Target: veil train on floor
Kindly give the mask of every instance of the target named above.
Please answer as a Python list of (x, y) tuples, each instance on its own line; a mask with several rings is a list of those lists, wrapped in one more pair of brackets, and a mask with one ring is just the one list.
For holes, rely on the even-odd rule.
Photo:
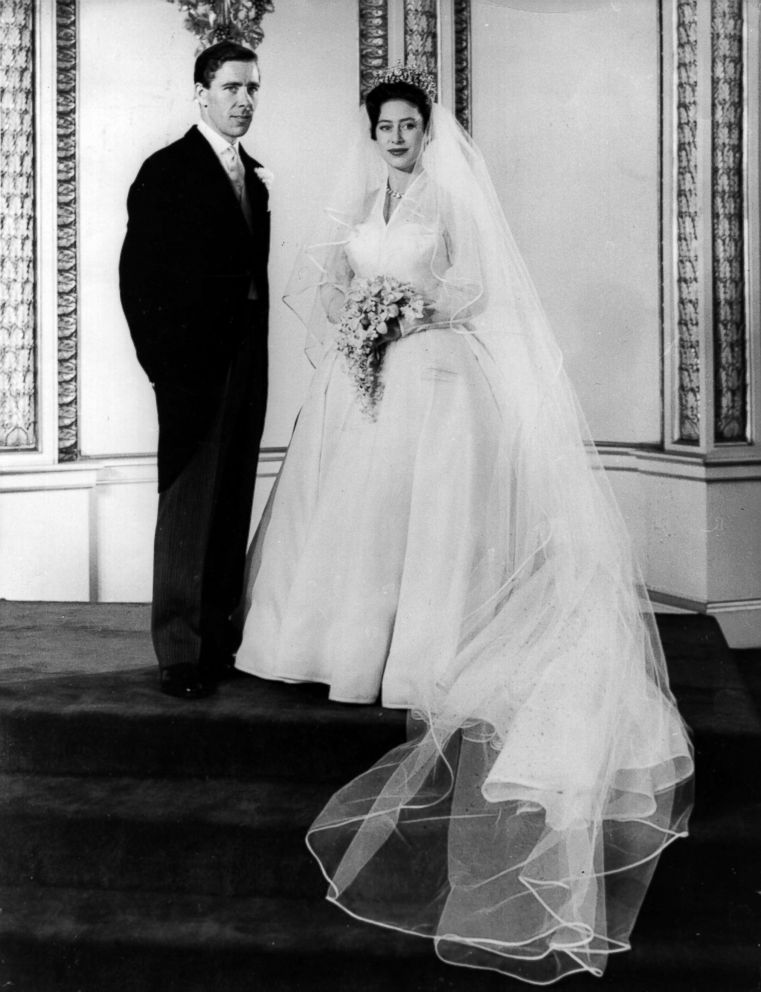
[[(430, 275), (437, 287), (434, 323), (466, 338), (488, 381), (500, 424), (492, 475), (483, 481), (483, 509), (493, 523), (470, 572), (462, 614), (441, 624), (441, 636), (425, 648), (430, 679), (413, 701), (407, 741), (336, 793), (312, 826), (307, 840), (329, 883), (329, 898), (355, 917), (433, 939), (439, 957), (456, 965), (495, 969), (534, 984), (547, 984), (576, 971), (601, 975), (609, 955), (624, 950), (661, 850), (686, 831), (691, 804), (692, 748), (669, 687), (666, 667), (648, 596), (635, 562), (629, 538), (533, 285), (516, 247), (481, 155), (447, 111), (435, 104), (423, 150), (397, 219), (431, 239)], [(321, 230), (300, 256), (286, 299), (308, 327), (308, 354), (317, 362), (335, 333), (320, 304), (322, 286), (345, 287), (344, 247), (386, 181), (386, 170), (370, 138), (364, 113), (344, 172), (323, 212)], [(458, 478), (446, 478), (441, 486), (458, 486)]]

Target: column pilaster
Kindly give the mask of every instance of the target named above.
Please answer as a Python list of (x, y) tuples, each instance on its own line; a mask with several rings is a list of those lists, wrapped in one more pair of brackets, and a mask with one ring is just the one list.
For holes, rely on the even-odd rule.
[(750, 262), (758, 253), (757, 234), (752, 220), (753, 182), (758, 180), (758, 162), (752, 158), (752, 131), (757, 124), (757, 98), (749, 81), (758, 71), (758, 54), (749, 43), (757, 33), (758, 5), (747, 0), (672, 0), (664, 6), (663, 122), (664, 126), (664, 443), (667, 450), (690, 452), (707, 460), (760, 459), (757, 390), (761, 371), (751, 346), (754, 307)]

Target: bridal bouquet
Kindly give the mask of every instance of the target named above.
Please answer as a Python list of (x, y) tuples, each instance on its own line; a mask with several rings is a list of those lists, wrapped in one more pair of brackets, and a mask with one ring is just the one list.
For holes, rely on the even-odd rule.
[(404, 319), (421, 319), (425, 311), (425, 301), (409, 283), (404, 283), (390, 276), (377, 276), (371, 279), (354, 279), (343, 306), (337, 336), (337, 350), (345, 356), (350, 374), (358, 391), (363, 412), (372, 417), (383, 390), (380, 374), (389, 321)]

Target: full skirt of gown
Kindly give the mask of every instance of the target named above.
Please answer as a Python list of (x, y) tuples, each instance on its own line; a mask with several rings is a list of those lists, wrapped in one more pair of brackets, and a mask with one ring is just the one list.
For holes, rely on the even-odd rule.
[(387, 346), (383, 369), (384, 392), (373, 419), (362, 412), (341, 355), (331, 349), (321, 363), (300, 416), (256, 546), (243, 639), (236, 667), (264, 678), (327, 683), (334, 701), (371, 704), (380, 698), (384, 706), (408, 708), (418, 705), (436, 676), (436, 660), (449, 657), (459, 638), (462, 618), (473, 606), (474, 572), (478, 572), (477, 589), (483, 589), (490, 549), (504, 543), (504, 515), (497, 486), (501, 423), (487, 374), (489, 356), (472, 336), (445, 329), (410, 335)]
[[(329, 897), (353, 916), (432, 939), (441, 959), (464, 966), (493, 969), (542, 985), (579, 970), (601, 975), (609, 954), (624, 950), (660, 851), (685, 831), (690, 808), (691, 747), (668, 686), (653, 615), (637, 580), (623, 526), (579, 432), (572, 394), (560, 374), (536, 373), (538, 357), (527, 327), (510, 325), (489, 305), (466, 322), (419, 330), (387, 345), (382, 365), (383, 392), (372, 417), (364, 413), (342, 355), (328, 342), (298, 419), (284, 463), (250, 552), (243, 635), (235, 667), (268, 680), (323, 682), (336, 702), (381, 704), (410, 710), (408, 740), (336, 793), (309, 830), (308, 843), (329, 882)], [(431, 257), (443, 238), (411, 209), (384, 222), (382, 187), (370, 215), (347, 236), (347, 256), (354, 274), (391, 275), (433, 296)]]
[[(584, 663), (561, 646), (544, 668), (534, 665), (530, 645), (519, 651), (499, 627), (502, 588), (517, 561), (503, 550), (513, 542), (524, 499), (516, 473), (503, 471), (511, 430), (493, 397), (489, 354), (472, 335), (438, 330), (411, 335), (389, 346), (384, 361), (385, 389), (374, 420), (363, 414), (341, 356), (330, 348), (317, 371), (252, 550), (244, 637), (235, 665), (262, 678), (325, 683), (336, 701), (410, 708), (409, 740), (337, 793), (312, 827), (308, 842), (329, 883), (329, 897), (353, 916), (432, 939), (442, 960), (470, 967), (493, 968), (531, 983), (546, 984), (577, 970), (601, 975), (609, 954), (628, 949), (630, 933), (661, 849), (685, 831), (689, 807), (690, 747), (672, 700), (624, 658), (615, 656), (630, 683), (613, 703), (622, 685), (610, 671), (610, 653), (625, 648), (603, 638)], [(456, 707), (430, 720), (429, 707), (441, 691)], [(491, 727), (509, 726), (505, 740), (495, 741)], [(546, 597), (547, 589), (529, 586), (524, 595)], [(452, 658), (466, 659), (453, 676)], [(586, 622), (596, 624), (593, 606)]]

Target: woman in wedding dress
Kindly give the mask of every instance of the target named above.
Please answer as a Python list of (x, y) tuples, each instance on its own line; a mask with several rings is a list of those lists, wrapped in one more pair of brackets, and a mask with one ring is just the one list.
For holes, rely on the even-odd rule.
[[(243, 640), (235, 667), (263, 678), (326, 683), (332, 700), (409, 709), (408, 741), (338, 792), (312, 826), (307, 840), (329, 883), (329, 898), (358, 918), (430, 938), (443, 961), (492, 970), (546, 985), (573, 971), (601, 975), (609, 954), (628, 949), (630, 933), (660, 851), (687, 830), (693, 751), (673, 700), (652, 612), (626, 534), (538, 299), (510, 233), (480, 153), (448, 112), (431, 100), (428, 77), (412, 66), (379, 73), (320, 232), (299, 258), (287, 299), (308, 327), (308, 353), (317, 367), (281, 473), (251, 550)], [(376, 278), (413, 287), (419, 305), (387, 319), (376, 344), (380, 387), (368, 405), (341, 344), (352, 302)]]

